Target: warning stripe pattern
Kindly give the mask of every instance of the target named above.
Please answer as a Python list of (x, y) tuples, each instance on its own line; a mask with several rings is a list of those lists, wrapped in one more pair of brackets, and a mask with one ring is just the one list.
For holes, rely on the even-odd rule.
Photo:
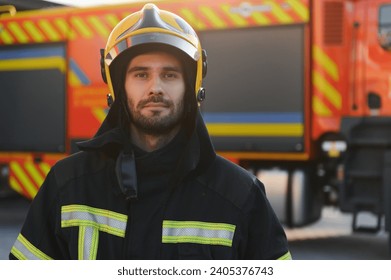
[[(290, 24), (304, 22), (308, 22), (309, 18), (308, 0), (264, 0), (262, 1), (251, 1), (245, 2), (239, 5), (230, 3), (214, 3), (197, 5), (192, 8), (186, 6), (161, 3), (160, 7), (171, 11), (180, 15), (192, 25), (197, 30), (215, 29), (238, 28), (256, 26), (263, 26), (279, 24)], [(10, 18), (0, 23), (0, 45), (52, 42), (79, 39), (91, 39), (97, 36), (101, 38), (105, 41), (113, 27), (124, 17), (130, 13), (133, 9), (130, 9), (125, 12), (117, 13), (112, 12), (104, 14), (76, 15), (70, 15), (68, 20), (62, 15), (46, 17), (41, 17), (37, 16), (33, 17)]]
[(34, 198), (38, 190), (42, 184), (46, 176), (50, 169), (50, 165), (45, 162), (36, 163), (32, 161), (24, 161), (26, 162), (18, 161), (11, 161), (9, 167), (10, 165), (10, 184), (13, 189), (19, 193), (30, 199)]
[(314, 94), (312, 102), (312, 109), (315, 114), (321, 117), (331, 117), (335, 115), (339, 115), (339, 113), (342, 108), (342, 96), (337, 86), (340, 81), (340, 75), (337, 63), (335, 63), (331, 56), (326, 53), (320, 46), (314, 45), (313, 48), (313, 59), (315, 63), (312, 73), (312, 82), (314, 86)]

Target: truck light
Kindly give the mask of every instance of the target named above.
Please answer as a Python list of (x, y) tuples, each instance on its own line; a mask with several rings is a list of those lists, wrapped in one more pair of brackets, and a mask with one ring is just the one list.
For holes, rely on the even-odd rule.
[(327, 140), (323, 142), (322, 141), (321, 147), (322, 151), (327, 154), (328, 157), (334, 158), (341, 157), (341, 153), (342, 155), (347, 149), (347, 144), (345, 141), (341, 140)]

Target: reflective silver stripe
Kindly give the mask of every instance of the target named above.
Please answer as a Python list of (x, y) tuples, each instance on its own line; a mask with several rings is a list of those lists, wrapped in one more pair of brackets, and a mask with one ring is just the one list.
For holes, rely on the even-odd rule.
[(163, 221), (162, 242), (165, 243), (196, 243), (200, 244), (221, 245), (231, 247), (234, 235), (235, 229), (234, 225), (219, 223), (215, 223), (192, 221)]
[(99, 232), (97, 228), (91, 227), (80, 226), (79, 229), (78, 259), (81, 260), (95, 260), (97, 255)]
[(99, 231), (101, 231), (124, 238), (127, 221), (127, 215), (103, 209), (96, 208), (84, 205), (66, 205), (61, 208), (61, 228), (70, 227), (79, 227), (78, 246), (78, 259), (91, 260), (96, 259), (97, 255), (99, 238)]
[(156, 32), (152, 33), (148, 33), (135, 35), (126, 39), (126, 43), (122, 41), (110, 50), (105, 59), (105, 63), (109, 66), (116, 57), (123, 51), (132, 46), (139, 45), (146, 43), (161, 43), (169, 45), (176, 47), (180, 49), (189, 55), (193, 60), (198, 61), (200, 55), (196, 47), (191, 44), (185, 40), (173, 35), (169, 34)]
[(47, 255), (37, 248), (31, 243), (21, 234), (19, 234), (11, 250), (11, 252), (17, 259), (24, 260), (51, 260), (52, 258)]
[(126, 228), (127, 219), (126, 215), (107, 210), (96, 208), (91, 207), (83, 205), (68, 205), (62, 207), (61, 220), (61, 226), (64, 227), (80, 226), (93, 227), (97, 228), (99, 231), (103, 231), (120, 237), (124, 237)]

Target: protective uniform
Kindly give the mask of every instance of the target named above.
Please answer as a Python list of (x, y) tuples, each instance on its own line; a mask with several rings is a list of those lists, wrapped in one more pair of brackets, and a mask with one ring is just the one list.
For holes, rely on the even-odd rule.
[(159, 10), (155, 5), (147, 4), (143, 10), (124, 19), (113, 31), (103, 54), (104, 76), (116, 98), (108, 115), (97, 133), (92, 139), (78, 144), (82, 151), (60, 161), (52, 168), (32, 204), (21, 232), (10, 253), (10, 258), (25, 259), (290, 259), (286, 236), (266, 197), (264, 187), (255, 177), (240, 167), (216, 155), (197, 106), (190, 107), (182, 129), (172, 141), (161, 149), (147, 153), (130, 144), (128, 132), (123, 125), (125, 111), (120, 88), (117, 81), (122, 66), (115, 58), (138, 55), (149, 47), (135, 51), (138, 46), (167, 46), (172, 49), (179, 49), (193, 63), (186, 73), (194, 73), (187, 82), (189, 101), (197, 105), (195, 94), (200, 95), (202, 78), (205, 73), (206, 60), (194, 31), (186, 22), (171, 13)]

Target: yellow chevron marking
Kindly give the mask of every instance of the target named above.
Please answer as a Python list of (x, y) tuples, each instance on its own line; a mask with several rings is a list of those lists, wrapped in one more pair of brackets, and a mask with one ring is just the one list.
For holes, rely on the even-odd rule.
[(106, 40), (108, 37), (110, 33), (110, 30), (103, 24), (101, 19), (100, 19), (96, 16), (90, 16), (88, 19), (88, 20), (95, 30), (102, 38)]
[(12, 44), (14, 41), (13, 37), (10, 35), (8, 31), (4, 28), (2, 24), (0, 24), (0, 37), (2, 41), (6, 44)]
[(248, 22), (241, 17), (241, 16), (237, 14), (233, 14), (231, 11), (231, 7), (230, 6), (225, 4), (221, 6), (222, 9), (229, 18), (234, 22), (236, 26), (241, 27), (243, 27), (248, 26)]
[(37, 191), (37, 189), (25, 173), (21, 167), (18, 163), (13, 161), (13, 162), (10, 163), (10, 167), (13, 172), (18, 179), (19, 179), (22, 184), (26, 189), (26, 190), (32, 198), (33, 197), (36, 195)]
[(324, 69), (333, 79), (334, 81), (338, 81), (339, 79), (339, 74), (337, 65), (321, 48), (315, 45), (313, 47), (313, 53), (315, 61), (317, 61)]
[(315, 86), (337, 109), (341, 109), (341, 103), (342, 103), (340, 94), (323, 76), (315, 70), (314, 70), (312, 74), (313, 76), (313, 82)]
[(72, 71), (71, 71), (67, 74), (69, 75), (68, 77), (69, 81), (72, 86), (78, 86), (82, 85), (81, 81), (80, 80), (76, 74)]
[(312, 104), (312, 108), (315, 113), (320, 116), (327, 117), (332, 116), (332, 113), (330, 109), (316, 96), (314, 96), (313, 99)]
[(277, 18), (281, 23), (289, 23), (293, 22), (293, 20), (281, 7), (281, 6), (276, 3), (274, 2), (276, 1), (265, 1), (265, 4), (267, 4), (271, 6), (272, 8), (272, 12)]
[(42, 19), (43, 20), (39, 20), (38, 24), (46, 35), (50, 40), (51, 41), (59, 41), (61, 37), (48, 20)]
[(264, 15), (260, 12), (253, 12), (251, 15), (251, 16), (254, 20), (256, 22), (260, 25), (269, 25), (271, 21), (271, 20)]
[(214, 123), (210, 123), (206, 125), (210, 134), (210, 135), (217, 136), (264, 136), (295, 137), (299, 137), (303, 135), (303, 124), (252, 124), (246, 123), (236, 124)]
[(92, 112), (95, 117), (99, 122), (103, 122), (104, 118), (105, 120), (106, 114), (106, 113), (104, 109), (100, 108), (94, 108), (93, 107)]
[(8, 24), (8, 27), (11, 32), (12, 32), (20, 43), (27, 43), (29, 40), (28, 36), (26, 34), (23, 30), (19, 25), (19, 24), (15, 22), (12, 22)]
[(224, 28), (227, 26), (225, 22), (210, 8), (205, 6), (201, 6), (200, 9), (205, 16), (211, 21), (213, 26), (217, 28)]
[(0, 71), (10, 71), (35, 69), (58, 69), (62, 72), (65, 72), (66, 66), (65, 59), (61, 57), (49, 57), (45, 58), (26, 58), (20, 59), (4, 60), (0, 60)]
[(180, 10), (180, 12), (183, 17), (190, 25), (199, 30), (202, 30), (206, 28), (206, 25), (201, 21), (197, 18), (191, 10), (187, 8), (184, 8)]
[(11, 176), (9, 180), (10, 180), (9, 182), (12, 189), (13, 189), (19, 193), (23, 195), (23, 191), (21, 186), (20, 185), (16, 180), (15, 178)]
[(40, 169), (42, 170), (45, 175), (45, 176), (49, 173), (50, 169), (50, 165), (47, 163), (43, 162), (39, 164)]
[(287, 0), (286, 2), (289, 4), (296, 13), (298, 15), (306, 22), (309, 20), (309, 11), (308, 7), (307, 7), (298, 0)]
[(72, 17), (70, 21), (74, 27), (74, 28), (78, 30), (82, 36), (89, 39), (93, 37), (93, 33), (90, 29), (84, 22), (80, 17)]
[(32, 21), (26, 21), (22, 23), (24, 27), (28, 32), (31, 36), (35, 42), (43, 42), (45, 38), (44, 37), (40, 30), (38, 29)]
[(108, 23), (109, 23), (111, 28), (115, 27), (118, 24), (120, 20), (113, 14), (108, 14), (110, 15), (106, 15), (105, 17)]
[(55, 20), (55, 23), (56, 25), (64, 35), (65, 36), (70, 39), (72, 40), (76, 38), (76, 33), (70, 27), (67, 22), (63, 19), (58, 18), (58, 19)]
[(37, 169), (37, 167), (31, 162), (26, 162), (25, 165), (26, 170), (27, 170), (37, 186), (41, 186), (44, 180), (44, 179)]

